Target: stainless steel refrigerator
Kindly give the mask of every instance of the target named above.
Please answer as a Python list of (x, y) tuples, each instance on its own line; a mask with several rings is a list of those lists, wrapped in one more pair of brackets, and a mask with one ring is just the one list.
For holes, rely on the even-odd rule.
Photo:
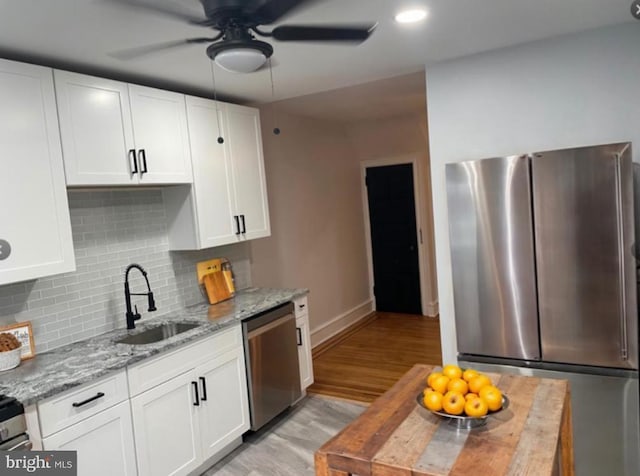
[(627, 369), (638, 369), (638, 344), (633, 182), (631, 143), (620, 143), (447, 164), (446, 170), (455, 312), (458, 350), (462, 358), (485, 356), (519, 360)]

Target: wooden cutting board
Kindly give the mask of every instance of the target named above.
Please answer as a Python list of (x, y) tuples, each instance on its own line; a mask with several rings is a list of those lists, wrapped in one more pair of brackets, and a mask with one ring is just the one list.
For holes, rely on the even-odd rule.
[(208, 298), (210, 304), (214, 304), (232, 298), (235, 294), (235, 290), (231, 266), (229, 260), (225, 258), (214, 259), (197, 263), (197, 274), (199, 284), (203, 286)]

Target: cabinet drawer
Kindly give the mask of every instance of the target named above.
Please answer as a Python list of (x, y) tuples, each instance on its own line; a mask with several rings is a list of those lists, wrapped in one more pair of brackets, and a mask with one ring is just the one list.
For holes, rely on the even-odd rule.
[(303, 296), (305, 297), (300, 297), (295, 299), (293, 302), (294, 302), (295, 310), (295, 315), (296, 317), (300, 317), (306, 315), (308, 315), (308, 305), (307, 296)]
[(126, 372), (124, 370), (98, 381), (63, 393), (57, 396), (38, 403), (39, 418), (43, 437), (46, 437), (58, 431), (112, 406), (128, 399)]
[(155, 357), (134, 365), (127, 369), (129, 387), (131, 396), (135, 396), (176, 376), (195, 367), (199, 364), (219, 355), (227, 351), (242, 345), (241, 327), (238, 325), (175, 351)]

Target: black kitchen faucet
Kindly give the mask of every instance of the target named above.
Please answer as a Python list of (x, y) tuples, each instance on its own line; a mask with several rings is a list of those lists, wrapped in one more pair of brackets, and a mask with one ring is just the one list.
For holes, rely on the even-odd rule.
[[(126, 315), (127, 329), (135, 329), (135, 321), (140, 319), (141, 315), (138, 313), (137, 306), (133, 306), (136, 312), (132, 311), (131, 296), (148, 296), (148, 311), (152, 312), (157, 310), (155, 303), (153, 292), (151, 291), (146, 271), (139, 265), (134, 263), (129, 265), (126, 270), (124, 287), (126, 306)], [(144, 293), (131, 293), (129, 286), (129, 273), (134, 268), (138, 269), (142, 274), (146, 282), (148, 292)]]

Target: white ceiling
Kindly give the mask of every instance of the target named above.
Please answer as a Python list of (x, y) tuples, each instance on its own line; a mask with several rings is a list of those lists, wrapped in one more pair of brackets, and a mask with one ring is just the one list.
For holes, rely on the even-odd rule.
[[(287, 17), (282, 23), (339, 23), (378, 22), (379, 26), (370, 39), (361, 45), (347, 45), (273, 42), (277, 64), (274, 68), (275, 99), (291, 98), (423, 70), (425, 64), (505, 46), (617, 23), (637, 21), (630, 15), (630, 0), (321, 0)], [(107, 53), (153, 43), (208, 35), (208, 30), (103, 0), (0, 0), (0, 57), (24, 60), (198, 94), (211, 95), (212, 85), (209, 60), (204, 53), (205, 45), (191, 45), (185, 48), (130, 61), (114, 59)], [(268, 70), (245, 75), (234, 74), (216, 69), (216, 80), (220, 97), (245, 102), (271, 102), (272, 96)], [(431, 11), (428, 20), (419, 26), (404, 28), (393, 21), (394, 14), (403, 6), (425, 5)], [(198, 0), (156, 0), (160, 2), (179, 4), (198, 14), (201, 10)]]
[(275, 107), (275, 113), (284, 112), (298, 116), (307, 116), (317, 119), (341, 122), (356, 122), (414, 114), (426, 115), (426, 91), (424, 70), (420, 72), (378, 80), (356, 85), (292, 98), (272, 103), (269, 107)]

